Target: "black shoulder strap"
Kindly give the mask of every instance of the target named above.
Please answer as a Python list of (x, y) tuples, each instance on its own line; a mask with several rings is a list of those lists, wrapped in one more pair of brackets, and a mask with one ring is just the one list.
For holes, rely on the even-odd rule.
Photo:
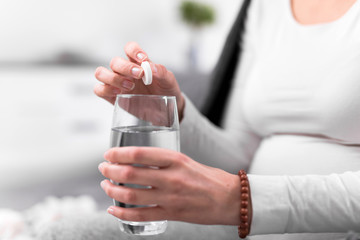
[(243, 4), (227, 38), (223, 50), (214, 70), (210, 81), (211, 87), (205, 102), (202, 112), (206, 117), (216, 125), (220, 126), (228, 97), (232, 84), (235, 72), (241, 52), (242, 41), (242, 37), (245, 27), (245, 21), (248, 8), (250, 4), (250, 0), (244, 0)]

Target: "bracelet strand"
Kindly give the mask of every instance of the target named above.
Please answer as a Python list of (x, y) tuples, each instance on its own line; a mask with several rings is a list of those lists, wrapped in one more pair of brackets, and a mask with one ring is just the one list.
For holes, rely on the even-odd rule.
[(248, 179), (247, 174), (244, 170), (240, 170), (238, 173), (240, 180), (240, 202), (241, 200), (240, 208), (240, 224), (238, 227), (238, 233), (239, 237), (243, 239), (246, 238), (250, 231), (252, 217), (252, 213), (251, 209), (249, 211), (249, 205), (250, 207), (251, 208), (251, 198), (250, 187)]

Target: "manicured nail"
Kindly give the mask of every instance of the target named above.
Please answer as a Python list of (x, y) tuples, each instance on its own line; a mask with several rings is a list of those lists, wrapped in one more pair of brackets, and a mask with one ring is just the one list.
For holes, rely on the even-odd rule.
[(141, 69), (136, 67), (132, 68), (131, 72), (133, 76), (138, 77), (136, 78), (140, 77), (141, 71)]
[(123, 85), (121, 86), (127, 90), (133, 90), (135, 86), (135, 82), (134, 84), (133, 82), (128, 80), (124, 80), (121, 85)]
[(114, 213), (114, 208), (112, 206), (108, 208), (107, 211), (108, 213), (113, 215)]
[(145, 59), (145, 54), (141, 53), (138, 53), (136, 56), (138, 60), (143, 61), (141, 60)]

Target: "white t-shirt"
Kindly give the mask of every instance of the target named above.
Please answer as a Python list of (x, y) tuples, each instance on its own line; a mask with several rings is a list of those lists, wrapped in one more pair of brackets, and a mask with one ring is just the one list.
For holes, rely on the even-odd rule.
[[(339, 19), (330, 23), (311, 25), (300, 25), (293, 17), (289, 0), (253, 0), (248, 10), (242, 54), (226, 113), (223, 129), (219, 129), (206, 120), (187, 99), (184, 116), (181, 126), (181, 150), (197, 161), (235, 173), (242, 168), (249, 168), (254, 214), (251, 234), (321, 232), (346, 232), (350, 230), (360, 231), (360, 2), (358, 1)], [(337, 239), (338, 235), (330, 236), (326, 239)], [(313, 236), (305, 239), (318, 239)]]

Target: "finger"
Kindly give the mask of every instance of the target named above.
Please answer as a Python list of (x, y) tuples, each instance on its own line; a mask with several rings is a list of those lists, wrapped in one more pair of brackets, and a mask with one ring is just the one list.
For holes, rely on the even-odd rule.
[(125, 52), (130, 61), (134, 62), (135, 63), (141, 63), (144, 61), (149, 61), (148, 56), (142, 48), (135, 42), (129, 42), (125, 45), (124, 50)]
[(153, 205), (158, 204), (159, 195), (158, 190), (154, 188), (152, 189), (131, 188), (123, 186), (118, 186), (112, 183), (108, 180), (105, 180), (101, 182), (101, 186), (105, 192), (109, 197), (114, 199), (122, 203), (138, 205)]
[(114, 87), (119, 88), (125, 91), (130, 91), (134, 89), (135, 85), (134, 81), (129, 78), (127, 78), (111, 71), (103, 67), (98, 67), (95, 72), (95, 77), (106, 85), (109, 85)]
[(107, 178), (119, 183), (136, 184), (147, 186), (151, 186), (156, 187), (160, 186), (161, 182), (161, 175), (163, 175), (158, 172), (161, 170), (151, 168), (143, 167), (137, 167), (129, 165), (125, 165), (113, 164), (104, 162), (99, 165), (99, 169), (102, 174)]
[(109, 102), (109, 103), (114, 104), (116, 100), (116, 93), (111, 96), (110, 92), (109, 94), (105, 94), (101, 88), (102, 85), (98, 86), (95, 86), (94, 89), (94, 93), (98, 96), (104, 99)]
[(94, 89), (95, 94), (107, 101), (112, 104), (114, 104), (116, 100), (116, 99), (115, 95), (114, 97), (110, 97), (102, 96), (98, 95), (96, 91)]
[(113, 163), (128, 164), (140, 164), (148, 166), (163, 167), (169, 167), (182, 156), (178, 152), (166, 149), (161, 148), (149, 147), (118, 147), (109, 149), (104, 155), (104, 159)]
[(139, 79), (143, 77), (144, 73), (144, 70), (138, 65), (122, 58), (120, 57), (115, 57), (111, 60), (110, 65), (110, 67), (114, 72), (126, 77), (131, 78)]
[(94, 88), (94, 93), (98, 96), (103, 98), (106, 97), (116, 97), (116, 95), (121, 93), (122, 92), (121, 89), (117, 88), (107, 84), (103, 85), (104, 84), (96, 84)]
[(160, 64), (158, 64), (150, 63), (152, 69), (153, 75), (153, 80), (161, 84), (162, 89), (164, 89), (168, 90), (168, 95), (171, 95), (176, 96), (177, 104), (179, 111), (180, 115), (181, 114), (184, 106), (184, 99), (174, 74), (170, 71), (166, 69), (166, 67)]
[(151, 68), (152, 70), (153, 78), (159, 82), (166, 88), (172, 88), (176, 83), (176, 79), (173, 73), (170, 71), (164, 66), (160, 64), (158, 64), (150, 63)]
[(115, 101), (116, 101), (116, 97), (103, 97), (103, 99), (104, 99), (110, 103), (114, 105)]
[(129, 221), (135, 221), (139, 222), (148, 221), (153, 221), (170, 220), (172, 220), (167, 217), (166, 211), (162, 208), (158, 206), (151, 207), (131, 208), (123, 208), (115, 206), (110, 206), (107, 211), (114, 216), (122, 220)]

